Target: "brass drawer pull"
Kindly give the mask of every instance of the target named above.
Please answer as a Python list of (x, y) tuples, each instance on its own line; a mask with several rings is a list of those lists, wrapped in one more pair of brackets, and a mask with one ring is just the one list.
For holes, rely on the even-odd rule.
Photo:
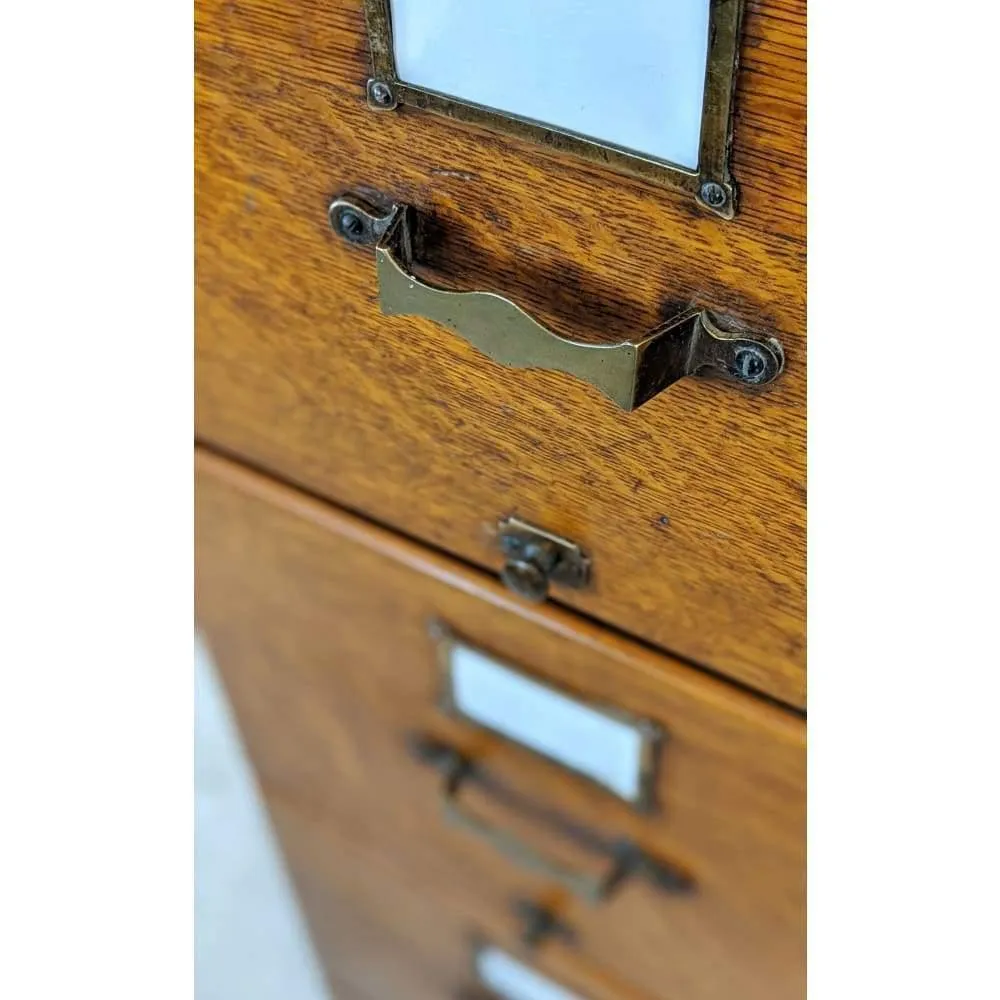
[[(515, 864), (556, 881), (588, 902), (598, 903), (606, 899), (629, 877), (641, 877), (654, 886), (669, 893), (689, 893), (694, 887), (689, 876), (672, 865), (651, 857), (632, 841), (625, 839), (609, 841), (560, 816), (546, 807), (528, 803), (520, 796), (500, 784), (454, 747), (425, 734), (413, 734), (408, 741), (410, 753), (419, 762), (430, 765), (443, 774), (442, 802), (446, 819), (453, 824), (483, 839)], [(470, 813), (459, 804), (458, 797), (462, 785), (468, 781), (477, 783), (505, 802), (519, 806), (522, 812), (546, 820), (569, 839), (584, 847), (607, 856), (610, 864), (604, 873), (593, 875), (570, 868), (544, 855), (513, 834)]]
[(412, 206), (397, 203), (384, 213), (349, 193), (334, 200), (328, 210), (333, 231), (352, 244), (375, 246), (380, 306), (385, 314), (419, 315), (447, 326), (493, 360), (508, 367), (558, 370), (592, 384), (627, 412), (633, 410), (685, 376), (711, 369), (743, 384), (757, 386), (773, 381), (783, 370), (784, 358), (780, 343), (772, 337), (729, 333), (719, 328), (704, 309), (691, 308), (636, 340), (607, 345), (576, 342), (548, 330), (508, 299), (494, 293), (482, 291), (453, 292), (426, 283), (413, 272), (413, 238), (417, 228), (417, 212)]

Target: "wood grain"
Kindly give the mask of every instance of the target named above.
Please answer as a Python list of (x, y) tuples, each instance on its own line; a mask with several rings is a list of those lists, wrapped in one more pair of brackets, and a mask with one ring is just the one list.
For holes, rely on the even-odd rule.
[[(551, 605), (525, 609), (494, 579), (216, 456), (199, 453), (196, 492), (196, 616), (220, 667), (325, 962), (372, 995), (396, 995), (388, 981), (395, 944), (417, 955), (412, 997), (447, 996), (465, 967), (469, 934), (483, 934), (505, 947), (517, 937), (510, 902), (519, 897), (549, 903), (578, 933), (576, 950), (546, 944), (539, 955), (555, 973), (606, 982), (605, 995), (670, 1000), (797, 1000), (804, 991), (804, 725), (801, 719)], [(649, 818), (563, 770), (436, 710), (437, 670), (427, 623), (441, 619), (476, 645), (577, 694), (659, 722), (671, 734), (655, 788), (661, 812)], [(454, 743), (519, 792), (607, 835), (624, 836), (691, 871), (699, 886), (693, 897), (670, 897), (634, 881), (601, 906), (588, 906), (501, 858), (486, 844), (442, 823), (439, 775), (409, 759), (403, 740), (413, 730), (429, 731)], [(558, 837), (540, 828), (531, 835), (547, 850), (559, 851)]]
[[(486, 568), (500, 565), (490, 532), (498, 517), (512, 512), (580, 543), (593, 556), (595, 575), (590, 592), (560, 591), (558, 600), (799, 707), (805, 704), (805, 337), (805, 0), (747, 4), (732, 165), (741, 190), (741, 212), (730, 224), (702, 212), (685, 196), (523, 142), (406, 109), (383, 115), (368, 110), (363, 96), (369, 61), (359, 0), (196, 0), (196, 87), (197, 283), (196, 429), (199, 439)], [(427, 320), (380, 315), (372, 254), (343, 245), (329, 231), (324, 213), (333, 194), (370, 188), (412, 203), (435, 220), (426, 275), (445, 286), (501, 291), (562, 333), (605, 342), (645, 331), (682, 303), (694, 301), (781, 337), (788, 370), (770, 390), (755, 394), (715, 381), (687, 379), (633, 414), (623, 414), (597, 392), (560, 374), (503, 370)]]

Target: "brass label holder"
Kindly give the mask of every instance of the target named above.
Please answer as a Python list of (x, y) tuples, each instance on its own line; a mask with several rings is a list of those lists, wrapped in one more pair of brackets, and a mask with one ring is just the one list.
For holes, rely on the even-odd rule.
[(624, 410), (633, 411), (682, 378), (709, 370), (746, 386), (761, 386), (774, 380), (784, 368), (784, 352), (774, 337), (730, 332), (721, 328), (704, 309), (691, 308), (637, 339), (610, 344), (583, 343), (562, 336), (546, 328), (509, 299), (489, 291), (451, 291), (426, 282), (414, 272), (414, 242), (419, 220), (414, 207), (397, 202), (384, 212), (355, 195), (346, 194), (333, 200), (327, 213), (333, 231), (350, 244), (375, 247), (380, 306), (385, 315), (417, 315), (450, 328), (493, 361), (510, 368), (543, 369), (565, 372), (594, 386)]
[[(462, 637), (443, 621), (432, 619), (427, 630), (434, 643), (439, 681), (438, 708), (449, 717), (481, 731), (487, 731), (512, 746), (530, 754), (646, 814), (661, 812), (664, 806), (656, 801), (656, 790), (669, 738), (668, 729), (654, 720), (632, 714), (615, 705), (593, 701), (577, 691), (571, 691), (487, 651)], [(593, 751), (599, 749), (603, 762), (615, 761), (608, 768), (595, 767)], [(586, 731), (588, 752), (581, 755), (580, 733)], [(503, 709), (516, 703), (524, 710), (522, 715)], [(622, 732), (628, 732), (633, 739), (622, 741)], [(609, 723), (594, 725), (595, 717)], [(539, 742), (539, 732), (544, 731), (545, 739)], [(490, 691), (485, 702), (481, 693)], [(488, 688), (477, 684), (485, 679)], [(535, 720), (526, 726), (524, 718)]]
[(697, 169), (689, 169), (611, 143), (411, 85), (399, 78), (395, 58), (390, 0), (363, 0), (373, 75), (366, 84), (365, 98), (371, 111), (392, 112), (401, 105), (489, 129), (578, 156), (589, 162), (691, 194), (701, 207), (728, 221), (736, 215), (738, 192), (730, 168), (734, 100), (743, 14), (744, 0), (711, 0), (708, 48)]

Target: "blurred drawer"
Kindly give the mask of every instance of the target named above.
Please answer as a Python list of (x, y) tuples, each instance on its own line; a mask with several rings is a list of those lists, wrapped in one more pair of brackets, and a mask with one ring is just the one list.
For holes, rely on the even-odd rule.
[(598, 966), (577, 947), (555, 938), (529, 950), (520, 939), (520, 928), (512, 916), (512, 893), (524, 887), (500, 874), (468, 866), (449, 878), (418, 852), (399, 858), (386, 857), (381, 839), (352, 836), (340, 820), (323, 819), (274, 793), (268, 796), (270, 809), (310, 924), (311, 935), (322, 956), (336, 1000), (357, 994), (361, 1000), (493, 1000), (495, 994), (486, 990), (475, 961), (478, 952), (497, 949), (583, 1000), (671, 1000), (668, 994), (639, 990), (620, 975)]
[[(492, 579), (203, 451), (197, 462), (197, 617), (222, 671), (323, 955), (334, 970), (357, 966), (359, 978), (376, 956), (354, 950), (345, 958), (355, 913), (399, 939), (409, 938), (438, 989), (437, 968), (451, 969), (473, 933), (511, 942), (523, 928), (511, 909), (516, 900), (547, 908), (575, 935), (572, 945), (557, 936), (540, 944), (540, 958), (553, 963), (561, 953), (625, 997), (636, 995), (673, 1000), (793, 1000), (804, 991), (804, 725), (801, 719), (551, 606), (525, 608)], [(646, 811), (555, 762), (441, 708), (441, 642), (427, 627), (443, 621), (476, 649), (582, 704), (653, 724), (663, 730)], [(486, 840), (443, 821), (441, 775), (408, 753), (407, 738), (416, 732), (454, 748), (522, 801), (545, 807), (530, 814), (471, 781), (456, 788), (462, 806), (566, 867), (601, 870), (609, 861), (563, 832), (568, 824), (601, 840), (627, 840), (645, 855), (691, 877), (693, 892), (666, 891), (645, 877), (627, 877), (600, 903), (578, 898), (560, 881), (517, 864)]]
[[(558, 601), (799, 707), (805, 702), (805, 214), (805, 2), (747, 5), (731, 164), (741, 189), (741, 211), (728, 222), (699, 210), (688, 197), (522, 141), (406, 109), (387, 115), (369, 111), (363, 93), (370, 62), (361, 2), (344, 0), (305, 6), (286, 0), (199, 0), (197, 7), (197, 282), (196, 431), (199, 439), (292, 482), (485, 568), (502, 564), (494, 533), (498, 518), (512, 513), (579, 544), (593, 560), (593, 583), (585, 590), (557, 588)], [(685, 379), (634, 412), (625, 414), (598, 391), (564, 374), (502, 369), (443, 327), (424, 319), (381, 314), (372, 253), (347, 246), (332, 234), (325, 213), (333, 195), (372, 188), (417, 207), (437, 232), (425, 255), (428, 277), (450, 288), (495, 290), (518, 302), (550, 327), (583, 340), (617, 341), (645, 333), (680, 306), (691, 301), (781, 339), (788, 359), (785, 373), (762, 393), (711, 380)]]

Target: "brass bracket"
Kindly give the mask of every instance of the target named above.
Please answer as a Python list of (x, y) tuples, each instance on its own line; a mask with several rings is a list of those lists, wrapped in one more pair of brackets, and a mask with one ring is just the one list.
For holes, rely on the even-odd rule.
[(333, 200), (327, 213), (334, 232), (351, 244), (375, 247), (380, 303), (383, 314), (418, 315), (445, 325), (497, 363), (508, 367), (559, 370), (592, 384), (625, 411), (634, 410), (683, 377), (709, 370), (746, 386), (760, 386), (773, 381), (785, 367), (781, 344), (773, 337), (730, 332), (721, 328), (707, 311), (693, 307), (635, 340), (609, 344), (594, 344), (575, 341), (552, 332), (502, 295), (484, 291), (453, 292), (427, 283), (414, 273), (414, 244), (418, 220), (415, 208), (398, 203), (383, 212), (358, 197), (347, 194)]

